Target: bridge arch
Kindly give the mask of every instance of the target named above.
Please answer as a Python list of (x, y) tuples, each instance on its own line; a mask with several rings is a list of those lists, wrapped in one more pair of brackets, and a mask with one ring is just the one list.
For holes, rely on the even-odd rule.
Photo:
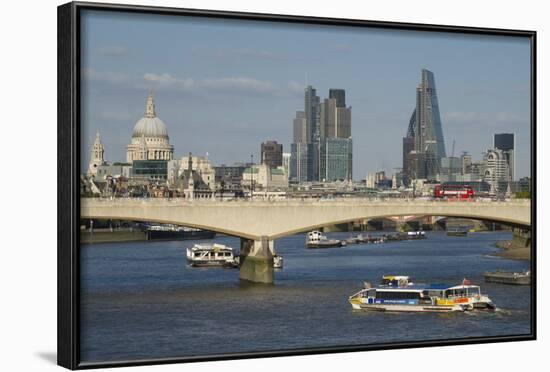
[(231, 236), (239, 238), (250, 239), (256, 239), (257, 236), (240, 232), (225, 229), (222, 227), (211, 225), (198, 224), (176, 220), (153, 218), (139, 217), (131, 216), (133, 217), (119, 215), (115, 215), (107, 217), (103, 215), (99, 216), (88, 215), (80, 218), (91, 219), (99, 219), (104, 220), (106, 219), (123, 221), (144, 222), (149, 222), (161, 224), (169, 224), (199, 229), (206, 230)]
[(232, 236), (255, 240), (265, 237), (271, 240), (306, 231), (332, 225), (346, 223), (359, 220), (400, 216), (438, 216), (490, 221), (529, 229), (531, 213), (530, 203), (520, 202), (493, 203), (457, 202), (439, 202), (347, 200), (327, 203), (318, 201), (246, 202), (223, 202), (207, 201), (181, 202), (170, 200), (137, 201), (130, 199), (110, 201), (90, 199), (83, 202), (81, 206), (81, 218), (111, 219), (167, 223), (186, 226), (218, 232)]
[[(287, 236), (318, 229), (329, 226), (348, 223), (363, 219), (379, 219), (397, 216), (410, 216), (411, 214), (396, 215), (394, 214), (388, 214), (384, 215), (371, 216), (360, 218), (355, 218), (333, 221), (326, 223), (309, 225), (274, 235), (269, 237), (272, 239), (278, 239)], [(527, 228), (529, 227), (507, 219), (497, 218), (488, 218), (474, 217), (466, 215), (456, 214), (443, 215), (437, 214), (432, 214), (432, 215), (424, 213), (418, 216), (439, 216), (449, 218), (461, 218), (482, 221), (489, 221), (511, 226)]]

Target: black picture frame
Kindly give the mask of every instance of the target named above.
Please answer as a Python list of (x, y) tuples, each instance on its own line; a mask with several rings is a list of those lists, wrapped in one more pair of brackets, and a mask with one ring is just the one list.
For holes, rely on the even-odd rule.
[[(71, 2), (58, 7), (58, 197), (58, 318), (57, 349), (59, 365), (71, 369), (128, 366), (252, 358), (390, 349), (536, 340), (537, 303), (536, 216), (537, 187), (536, 164), (536, 31), (500, 29), (377, 21), (268, 14), (160, 7), (76, 2)], [(248, 20), (317, 25), (332, 25), (412, 31), (428, 31), (465, 34), (511, 36), (529, 38), (531, 46), (531, 137), (530, 144), (532, 188), (531, 219), (532, 245), (531, 327), (532, 333), (528, 335), (516, 336), (478, 337), (440, 341), (423, 341), (354, 346), (339, 346), (324, 348), (310, 348), (265, 352), (241, 353), (161, 359), (125, 360), (101, 363), (82, 363), (79, 356), (79, 317), (80, 313), (79, 290), (80, 271), (79, 262), (79, 221), (80, 215), (79, 182), (81, 149), (80, 142), (80, 20), (82, 10), (91, 10), (101, 11), (231, 19), (236, 20)]]

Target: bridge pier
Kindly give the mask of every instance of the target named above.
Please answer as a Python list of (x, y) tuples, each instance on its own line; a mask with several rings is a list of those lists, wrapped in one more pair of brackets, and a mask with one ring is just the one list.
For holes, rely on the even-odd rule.
[(262, 236), (259, 240), (253, 240), (241, 238), (240, 257), (240, 279), (257, 283), (273, 283), (273, 259), (274, 249), (273, 240), (269, 240), (266, 236)]

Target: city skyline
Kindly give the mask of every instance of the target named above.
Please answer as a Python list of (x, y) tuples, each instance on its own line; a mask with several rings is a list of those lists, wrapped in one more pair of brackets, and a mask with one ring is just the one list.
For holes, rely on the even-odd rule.
[[(86, 32), (82, 58), (83, 78), (82, 132), (83, 170), (97, 131), (101, 132), (108, 161), (124, 161), (125, 147), (135, 124), (143, 115), (143, 104), (150, 89), (154, 89), (158, 115), (166, 124), (174, 150), (174, 158), (181, 158), (190, 152), (203, 156), (208, 152), (213, 163), (217, 164), (249, 161), (251, 153), (259, 161), (261, 143), (271, 139), (283, 144), (283, 152), (290, 152), (293, 120), (297, 111), (303, 110), (304, 86), (311, 83), (324, 97), (331, 88), (346, 89), (346, 104), (353, 107), (354, 179), (362, 179), (369, 173), (382, 169), (390, 173), (402, 163), (402, 142), (415, 102), (414, 90), (418, 83), (418, 71), (425, 67), (435, 73), (445, 142), (456, 141), (457, 153), (466, 150), (479, 160), (483, 151), (492, 147), (493, 133), (517, 133), (516, 178), (529, 175), (530, 136), (529, 43), (508, 37), (451, 35), (446, 34), (346, 28), (246, 22), (246, 26), (229, 21), (203, 20), (199, 22), (177, 18), (162, 23), (153, 15), (100, 16), (89, 13), (83, 26), (95, 32)], [(219, 31), (235, 36), (241, 44), (223, 42), (214, 35)], [(125, 32), (113, 34), (112, 30), (122, 21)], [(307, 54), (297, 47), (306, 44), (310, 47)], [(407, 55), (407, 63), (400, 59), (400, 55)], [(287, 46), (281, 39), (291, 40)]]

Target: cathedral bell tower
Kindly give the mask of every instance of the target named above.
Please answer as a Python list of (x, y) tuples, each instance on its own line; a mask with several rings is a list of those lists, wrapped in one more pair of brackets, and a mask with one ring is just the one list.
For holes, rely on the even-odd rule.
[(91, 150), (91, 154), (90, 159), (88, 170), (88, 175), (93, 176), (97, 175), (98, 167), (105, 164), (104, 155), (104, 147), (101, 141), (100, 135), (98, 130), (96, 133), (96, 138)]

